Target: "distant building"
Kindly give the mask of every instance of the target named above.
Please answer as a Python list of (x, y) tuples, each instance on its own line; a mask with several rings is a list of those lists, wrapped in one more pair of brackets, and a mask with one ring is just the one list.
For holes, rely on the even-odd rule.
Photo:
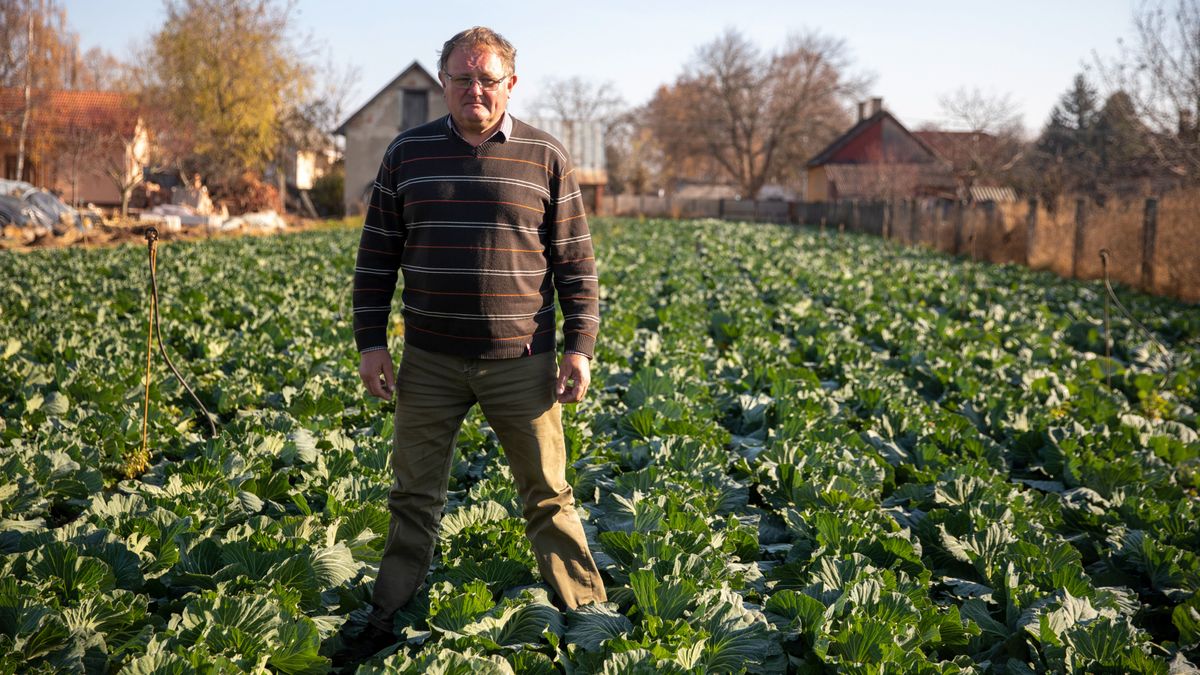
[[(398, 133), (448, 114), (440, 83), (433, 74), (415, 61), (350, 116), (334, 133), (344, 136), (345, 185), (344, 198), (345, 212), (350, 215), (363, 213), (384, 152)], [(568, 150), (574, 164), (585, 202), (595, 212), (600, 203), (607, 181), (603, 132), (600, 124), (553, 120), (519, 118), (557, 137)]]
[(17, 175), (20, 127), (25, 105), (23, 89), (0, 89), (0, 155), (3, 159), (3, 179), (23, 180), (58, 193), (67, 203), (118, 206), (122, 203), (116, 179), (129, 185), (141, 174), (149, 159), (149, 139), (147, 130), (128, 95), (114, 92), (57, 90), (33, 92), (29, 124), (26, 132), (25, 159), (21, 177)]
[(575, 168), (576, 179), (580, 186), (585, 205), (593, 213), (599, 212), (605, 189), (608, 183), (603, 126), (596, 122), (581, 122), (569, 120), (537, 118), (521, 119), (525, 122), (550, 134), (556, 138), (565, 146)]
[(833, 201), (841, 199), (870, 199), (936, 196), (952, 199), (956, 197), (956, 184), (951, 163), (941, 156), (926, 142), (912, 133), (882, 106), (882, 99), (874, 98), (859, 105), (859, 118), (855, 126), (839, 137), (806, 164), (806, 201)]
[(432, 74), (414, 60), (408, 67), (380, 90), (346, 120), (335, 132), (345, 138), (344, 152), (345, 172), (344, 203), (346, 213), (350, 215), (363, 213), (384, 152), (397, 134), (447, 114), (440, 83)]

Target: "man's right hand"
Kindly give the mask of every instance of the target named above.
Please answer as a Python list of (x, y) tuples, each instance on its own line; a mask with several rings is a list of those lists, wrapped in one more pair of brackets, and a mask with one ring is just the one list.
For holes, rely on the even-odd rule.
[(391, 400), (395, 385), (393, 363), (390, 353), (387, 349), (381, 349), (361, 353), (360, 358), (359, 374), (370, 395), (387, 400)]

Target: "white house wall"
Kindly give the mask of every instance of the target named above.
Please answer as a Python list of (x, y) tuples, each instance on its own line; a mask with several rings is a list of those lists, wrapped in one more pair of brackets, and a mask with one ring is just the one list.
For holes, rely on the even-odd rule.
[(402, 121), (402, 90), (407, 89), (429, 89), (427, 121), (448, 114), (440, 88), (432, 88), (428, 79), (418, 69), (411, 69), (406, 74), (391, 83), (374, 97), (345, 127), (345, 182), (344, 203), (347, 214), (361, 214), (378, 170), (383, 153), (400, 130)]

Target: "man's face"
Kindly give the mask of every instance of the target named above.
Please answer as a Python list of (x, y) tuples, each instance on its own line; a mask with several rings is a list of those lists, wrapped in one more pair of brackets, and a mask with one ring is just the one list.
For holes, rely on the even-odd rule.
[[(516, 84), (517, 76), (507, 72), (500, 57), (490, 48), (479, 46), (455, 47), (447, 59), (446, 72), (439, 75), (443, 87), (444, 97), (452, 118), (461, 129), (475, 133), (484, 132), (499, 123), (505, 111), (511, 90)], [(467, 89), (458, 88), (450, 78), (475, 78), (479, 80), (503, 80), (493, 91), (485, 90), (482, 84), (473, 81)]]

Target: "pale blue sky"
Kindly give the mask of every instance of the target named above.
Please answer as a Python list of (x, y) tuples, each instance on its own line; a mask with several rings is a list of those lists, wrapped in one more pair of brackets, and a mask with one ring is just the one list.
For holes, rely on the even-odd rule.
[[(520, 78), (510, 106), (519, 116), (547, 77), (579, 76), (614, 82), (629, 104), (645, 103), (659, 85), (673, 81), (698, 47), (732, 25), (766, 49), (780, 46), (789, 33), (813, 28), (846, 41), (855, 70), (875, 75), (871, 94), (884, 97), (884, 105), (910, 127), (940, 120), (939, 97), (961, 86), (977, 86), (987, 93), (1010, 94), (1022, 112), (1027, 133), (1036, 134), (1077, 72), (1093, 63), (1093, 51), (1108, 57), (1116, 52), (1118, 38), (1130, 36), (1133, 0), (1012, 0), (1003, 3), (960, 0), (801, 2), (736, 1), (590, 2), (511, 1), (484, 6), (477, 2), (315, 1), (298, 1), (297, 24), (340, 63), (357, 65), (361, 72), (349, 109), (354, 110), (415, 58), (432, 71), (442, 42), (461, 28), (486, 24), (504, 34), (518, 48), (517, 71)], [(80, 35), (83, 48), (99, 45), (122, 56), (162, 24), (162, 0), (65, 0), (69, 22)]]

